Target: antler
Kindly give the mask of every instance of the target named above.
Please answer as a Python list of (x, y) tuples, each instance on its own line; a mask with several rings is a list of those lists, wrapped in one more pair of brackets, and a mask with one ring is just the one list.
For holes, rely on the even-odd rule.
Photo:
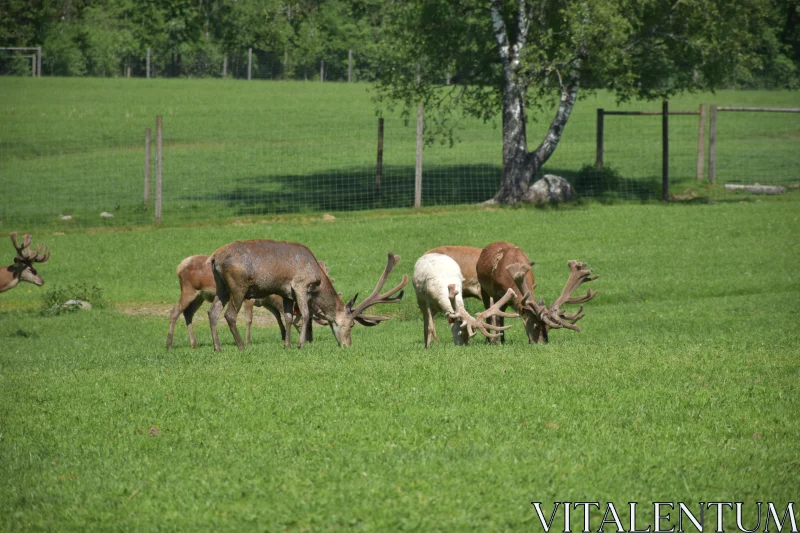
[(17, 253), (17, 258), (22, 261), (27, 262), (44, 262), (48, 260), (50, 256), (49, 248), (45, 246), (44, 252), (40, 254), (40, 252), (44, 244), (40, 243), (34, 252), (30, 252), (31, 235), (27, 233), (24, 237), (22, 246), (19, 246), (16, 239), (17, 235), (16, 231), (9, 234)]
[(550, 328), (565, 328), (580, 332), (580, 328), (574, 324), (584, 317), (582, 304), (576, 312), (569, 314), (560, 308), (564, 304), (584, 303), (594, 298), (597, 292), (589, 289), (585, 295), (577, 297), (570, 296), (581, 284), (597, 279), (600, 275), (592, 275), (592, 270), (587, 268), (587, 263), (571, 260), (567, 262), (570, 269), (570, 276), (562, 290), (561, 295), (548, 307), (543, 299), (538, 302), (532, 297), (531, 290), (524, 290), (524, 276), (530, 268), (525, 265), (518, 264), (510, 265), (507, 269), (514, 279), (520, 291), (525, 293), (522, 300), (523, 306), (535, 315)]
[[(372, 293), (355, 308), (351, 311), (354, 316), (358, 316), (363, 320), (367, 322), (374, 322), (374, 325), (383, 320), (388, 320), (388, 317), (372, 316), (362, 315), (363, 311), (374, 305), (384, 303), (395, 303), (400, 301), (404, 295), (402, 291), (397, 297), (391, 297), (396, 293), (402, 289), (408, 282), (408, 276), (404, 275), (400, 284), (383, 294), (379, 294), (389, 275), (395, 266), (399, 262), (400, 258), (389, 251), (386, 267), (378, 283)], [(348, 303), (348, 307), (352, 308), (358, 294)]]
[(495, 331), (503, 331), (508, 329), (512, 326), (498, 326), (486, 320), (494, 316), (500, 316), (508, 318), (517, 318), (519, 314), (503, 312), (501, 309), (515, 293), (513, 289), (509, 288), (503, 297), (484, 311), (477, 314), (474, 318), (468, 314), (462, 306), (455, 313), (456, 317), (462, 321), (461, 327), (466, 327), (469, 337), (473, 337), (476, 333), (472, 328), (477, 328), (482, 334), (489, 338), (497, 338), (502, 335), (499, 333), (490, 333), (488, 329)]

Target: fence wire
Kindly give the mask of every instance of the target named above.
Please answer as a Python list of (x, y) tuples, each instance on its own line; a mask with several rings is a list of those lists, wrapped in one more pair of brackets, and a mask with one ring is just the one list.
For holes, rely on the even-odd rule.
[[(321, 84), (314, 97), (297, 104), (289, 91), (276, 96), (263, 84), (267, 97), (262, 107), (237, 110), (235, 82), (231, 82), (226, 103), (221, 101), (218, 109), (198, 106), (193, 113), (167, 106), (163, 115), (163, 222), (172, 223), (275, 216), (280, 214), (412, 207), (414, 201), (416, 128), (399, 116), (385, 116), (382, 167), (378, 180), (378, 120), (369, 98), (340, 103), (343, 84)], [(0, 144), (0, 176), (5, 190), (0, 203), (0, 223), (7, 228), (40, 225), (83, 227), (152, 224), (154, 220), (156, 139), (154, 116), (141, 116), (147, 112), (117, 110), (109, 113), (61, 104), (56, 113), (68, 127), (55, 122), (51, 129), (24, 120), (12, 121)], [(698, 116), (670, 116), (670, 192), (676, 200), (726, 197), (721, 185), (727, 182), (789, 185), (797, 181), (800, 156), (796, 142), (800, 135), (798, 115), (728, 113), (717, 116), (717, 187), (711, 187), (707, 181), (697, 182)], [(661, 194), (661, 116), (621, 116), (605, 117), (605, 170), (594, 169), (596, 143), (593, 108), (576, 111), (555, 153), (539, 174), (552, 173), (568, 178), (580, 196), (604, 199), (658, 199)], [(502, 134), (496, 124), (464, 119), (453, 147), (437, 143), (424, 147), (422, 206), (474, 204), (491, 198), (499, 188), (502, 175)], [(151, 128), (150, 203), (144, 201), (145, 125)], [(529, 124), (530, 145), (543, 137), (547, 120)]]

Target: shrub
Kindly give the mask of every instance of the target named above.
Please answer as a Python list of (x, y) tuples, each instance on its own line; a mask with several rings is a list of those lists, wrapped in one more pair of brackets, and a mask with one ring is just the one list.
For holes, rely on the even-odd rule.
[(78, 283), (62, 287), (55, 286), (49, 289), (43, 294), (42, 298), (41, 315), (58, 315), (75, 311), (81, 309), (79, 304), (66, 305), (67, 302), (74, 301), (81, 301), (90, 303), (93, 308), (101, 308), (105, 306), (101, 288), (95, 284), (90, 286), (85, 283)]

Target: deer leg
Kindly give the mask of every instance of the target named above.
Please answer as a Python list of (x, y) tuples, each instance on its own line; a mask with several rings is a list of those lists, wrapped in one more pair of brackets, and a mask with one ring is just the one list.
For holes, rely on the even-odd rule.
[(274, 307), (270, 306), (265, 307), (273, 314), (280, 329), (280, 336), (281, 340), (284, 340), (286, 335), (286, 329), (285, 329), (282, 317), (282, 312)]
[(293, 320), (293, 313), (294, 303), (291, 299), (284, 298), (283, 301), (285, 328), (282, 328), (282, 331), (285, 331), (284, 340), (284, 344), (285, 348), (291, 348), (291, 332)]
[(216, 296), (208, 313), (210, 327), (215, 351), (219, 352), (221, 349), (220, 343), (218, 338), (217, 323), (220, 315), (221, 315), (223, 307), (228, 303), (229, 295), (227, 292), (218, 291)]
[(307, 332), (310, 327), (311, 316), (309, 308), (308, 295), (302, 291), (300, 292), (295, 291), (294, 295), (296, 304), (300, 312), (302, 319), (300, 327), (300, 338), (298, 348), (302, 348), (306, 342)]
[(171, 347), (173, 342), (174, 327), (178, 318), (192, 303), (198, 296), (197, 291), (184, 291), (184, 287), (182, 287), (181, 297), (171, 312), (170, 317), (170, 322), (166, 346), (167, 349)]
[(253, 319), (253, 309), (256, 302), (252, 299), (246, 299), (243, 304), (245, 314), (246, 328), (246, 344), (251, 344), (251, 327)]
[(237, 327), (237, 316), (244, 300), (243, 294), (232, 293), (228, 303), (228, 305), (224, 315), (236, 343), (239, 349), (244, 351), (245, 347)]
[(426, 350), (428, 347), (429, 349), (434, 339), (438, 344), (438, 337), (436, 331), (432, 312), (428, 303), (418, 301), (418, 304), (423, 316), (424, 334), (424, 343)]
[(187, 329), (190, 341), (191, 348), (197, 348), (198, 346), (193, 329), (192, 321), (194, 315), (203, 303), (203, 298), (198, 296), (183, 312), (184, 318), (187, 325)]

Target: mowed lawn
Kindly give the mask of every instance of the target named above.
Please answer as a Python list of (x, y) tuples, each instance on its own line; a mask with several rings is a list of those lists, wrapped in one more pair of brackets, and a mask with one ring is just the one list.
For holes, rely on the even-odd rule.
[[(373, 531), (541, 530), (530, 502), (579, 501), (614, 502), (627, 523), (627, 503), (730, 501), (746, 501), (746, 524), (755, 523), (755, 502), (775, 502), (784, 509), (800, 490), (799, 285), (798, 193), (790, 192), (784, 200), (703, 205), (626, 205), (560, 209), (460, 209), (342, 214), (329, 223), (314, 215), (258, 220), (252, 224), (33, 235), (51, 246), (52, 258), (40, 267), (46, 287), (21, 286), (0, 295), (0, 521), (1, 530), (354, 530)], [(377, 328), (354, 328), (352, 349), (339, 349), (329, 330), (317, 329), (313, 345), (284, 351), (275, 326), (255, 329), (254, 344), (240, 353), (222, 323), (223, 352), (214, 354), (203, 307), (196, 329), (201, 347), (192, 351), (182, 323), (176, 328), (175, 349), (165, 351), (166, 316), (132, 316), (118, 311), (134, 304), (162, 309), (179, 298), (174, 268), (185, 255), (210, 252), (230, 240), (272, 238), (304, 242), (329, 265), (338, 291), (365, 296), (374, 287), (390, 250), (403, 258), (388, 283), (398, 282), (425, 250), (444, 243), (482, 246), (497, 239), (518, 243), (536, 262), (537, 296), (553, 301), (567, 277), (569, 259), (587, 260), (601, 277), (592, 283), (599, 295), (587, 305), (581, 333), (553, 331), (550, 344), (529, 346), (517, 320), (504, 346), (488, 346), (478, 337), (469, 347), (453, 348), (444, 319), (436, 323), (442, 343), (423, 350), (421, 317), (410, 284), (402, 304), (384, 309), (395, 317)], [(40, 294), (81, 281), (103, 288), (107, 308), (60, 316), (39, 316)], [(582, 529), (576, 510), (572, 530)]]

